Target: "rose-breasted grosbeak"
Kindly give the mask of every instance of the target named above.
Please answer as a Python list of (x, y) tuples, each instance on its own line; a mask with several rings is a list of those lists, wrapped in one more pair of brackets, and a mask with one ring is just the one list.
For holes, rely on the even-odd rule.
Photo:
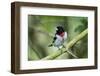
[(59, 48), (61, 45), (62, 47), (64, 42), (67, 38), (67, 32), (65, 32), (64, 28), (62, 26), (58, 26), (56, 31), (55, 36), (51, 45), (48, 46), (54, 46)]

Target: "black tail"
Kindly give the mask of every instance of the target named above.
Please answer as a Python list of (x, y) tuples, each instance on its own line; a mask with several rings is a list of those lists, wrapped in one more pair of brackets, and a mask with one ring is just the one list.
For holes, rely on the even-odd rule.
[(47, 46), (49, 47), (54, 46), (52, 45), (54, 44), (50, 44), (50, 45)]

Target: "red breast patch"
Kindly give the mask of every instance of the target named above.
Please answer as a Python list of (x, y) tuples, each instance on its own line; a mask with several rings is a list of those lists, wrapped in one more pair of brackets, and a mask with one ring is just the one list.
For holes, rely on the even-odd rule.
[(64, 32), (63, 31), (60, 35), (62, 38), (64, 36)]

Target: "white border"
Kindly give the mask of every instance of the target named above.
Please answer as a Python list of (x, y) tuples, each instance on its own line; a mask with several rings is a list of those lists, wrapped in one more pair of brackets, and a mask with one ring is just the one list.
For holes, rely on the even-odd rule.
[[(68, 67), (83, 66), (94, 65), (94, 11), (82, 10), (78, 10), (74, 9), (76, 10), (66, 9), (62, 9), (48, 8), (32, 7), (21, 7), (20, 10), (20, 15), (21, 13), (20, 18), (21, 18), (20, 25), (20, 45), (21, 43), (20, 48), (21, 46), (20, 51), (20, 68), (21, 70), (30, 69), (35, 69), (50, 68)], [(86, 59), (76, 59), (72, 60), (74, 59), (59, 60), (55, 60), (51, 61), (53, 60), (41, 61), (28, 61), (27, 56), (28, 58), (27, 54), (28, 44), (28, 14), (39, 15), (49, 15), (60, 16), (58, 15), (63, 16), (77, 16), (88, 17), (88, 58)]]

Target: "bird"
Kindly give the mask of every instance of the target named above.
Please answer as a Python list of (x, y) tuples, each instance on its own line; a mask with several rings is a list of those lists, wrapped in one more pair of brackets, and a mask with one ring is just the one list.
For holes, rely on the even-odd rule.
[(52, 44), (49, 45), (49, 47), (54, 46), (54, 47), (58, 47), (58, 48), (62, 46), (64, 47), (64, 45), (63, 45), (65, 41), (67, 38), (67, 33), (62, 26), (58, 26), (56, 27), (57, 29), (55, 35), (53, 39)]

